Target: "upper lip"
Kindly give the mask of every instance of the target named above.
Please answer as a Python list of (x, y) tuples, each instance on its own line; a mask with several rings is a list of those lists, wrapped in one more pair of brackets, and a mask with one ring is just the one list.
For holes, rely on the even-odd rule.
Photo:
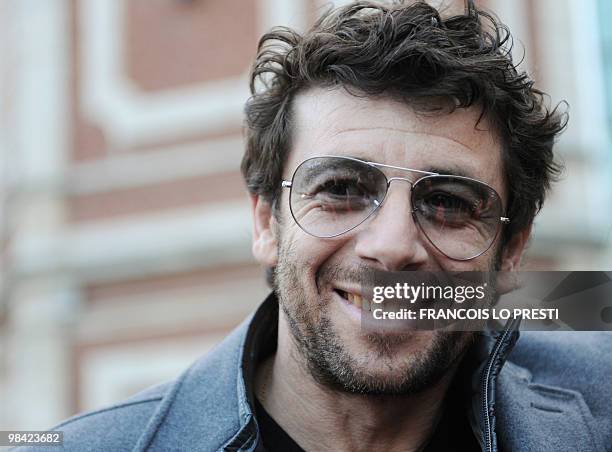
[(352, 287), (342, 286), (335, 285), (333, 290), (340, 291), (361, 297), (362, 299), (366, 299), (367, 298), (364, 294), (361, 289)]

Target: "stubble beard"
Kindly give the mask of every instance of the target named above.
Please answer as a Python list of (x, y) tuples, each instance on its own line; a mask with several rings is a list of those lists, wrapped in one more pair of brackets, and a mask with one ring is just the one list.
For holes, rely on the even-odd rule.
[[(316, 382), (334, 390), (367, 395), (412, 395), (420, 393), (433, 386), (452, 370), (476, 338), (476, 332), (436, 331), (432, 332), (416, 331), (404, 334), (367, 333), (363, 335), (369, 349), (377, 359), (377, 368), (384, 368), (383, 372), (374, 372), (349, 353), (335, 328), (328, 311), (329, 304), (334, 301), (320, 296), (313, 300), (308, 297), (307, 283), (299, 277), (307, 272), (300, 271), (297, 257), (290, 246), (281, 242), (278, 252), (278, 263), (275, 270), (274, 287), (283, 313), (286, 318), (299, 359)], [(367, 269), (344, 269), (323, 265), (316, 274), (316, 288), (324, 287), (339, 276), (358, 282)], [(406, 356), (398, 356), (397, 347), (415, 340), (422, 334), (431, 334), (426, 346)]]

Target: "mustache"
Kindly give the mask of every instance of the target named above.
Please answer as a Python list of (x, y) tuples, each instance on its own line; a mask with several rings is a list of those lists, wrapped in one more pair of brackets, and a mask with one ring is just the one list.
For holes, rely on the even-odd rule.
[(380, 273), (381, 271), (365, 264), (358, 264), (350, 267), (341, 265), (336, 263), (326, 263), (320, 267), (316, 273), (315, 278), (317, 288), (320, 292), (321, 288), (331, 284), (334, 281), (342, 281), (346, 283), (352, 283), (360, 285), (364, 284), (366, 282), (374, 281), (377, 273)]
[(364, 289), (370, 289), (375, 286), (393, 285), (399, 281), (416, 286), (424, 284), (434, 286), (450, 286), (460, 284), (476, 284), (485, 282), (489, 283), (492, 289), (496, 288), (495, 281), (490, 279), (492, 271), (459, 271), (451, 272), (442, 270), (430, 271), (423, 270), (401, 271), (388, 271), (361, 263), (354, 265), (344, 265), (337, 263), (324, 263), (315, 274), (315, 282), (319, 291), (324, 287), (329, 286), (338, 281), (358, 286)]

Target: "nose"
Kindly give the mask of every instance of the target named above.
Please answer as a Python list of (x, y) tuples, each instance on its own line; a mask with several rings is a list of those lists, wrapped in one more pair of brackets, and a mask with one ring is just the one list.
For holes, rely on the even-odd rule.
[(357, 235), (355, 249), (356, 254), (363, 259), (375, 262), (385, 270), (390, 271), (413, 270), (419, 269), (426, 262), (428, 254), (423, 244), (420, 231), (413, 218), (410, 197), (411, 184), (405, 180), (403, 182), (399, 180), (395, 183), (391, 183), (385, 199), (373, 218), (369, 219)]

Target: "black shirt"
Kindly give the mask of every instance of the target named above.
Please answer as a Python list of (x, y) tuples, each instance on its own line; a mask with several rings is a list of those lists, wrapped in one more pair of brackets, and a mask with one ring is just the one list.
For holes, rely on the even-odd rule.
[[(448, 396), (447, 404), (431, 440), (423, 452), (464, 452), (481, 451), (460, 403), (461, 401), (451, 387)], [(268, 452), (305, 452), (278, 424), (266, 411), (261, 403), (256, 398), (256, 412), (262, 443), (257, 451)]]
[[(256, 411), (262, 445), (261, 452), (305, 452), (278, 424), (267, 412), (256, 397)], [(260, 452), (260, 447), (256, 450)]]

